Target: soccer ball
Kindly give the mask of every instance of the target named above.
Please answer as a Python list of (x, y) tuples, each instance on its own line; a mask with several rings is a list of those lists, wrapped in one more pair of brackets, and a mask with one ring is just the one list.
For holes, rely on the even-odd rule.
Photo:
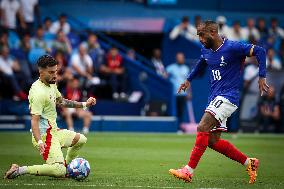
[(81, 181), (87, 178), (90, 172), (90, 165), (88, 161), (82, 158), (76, 158), (71, 161), (71, 162), (67, 167), (67, 173), (69, 176), (69, 177), (79, 181)]

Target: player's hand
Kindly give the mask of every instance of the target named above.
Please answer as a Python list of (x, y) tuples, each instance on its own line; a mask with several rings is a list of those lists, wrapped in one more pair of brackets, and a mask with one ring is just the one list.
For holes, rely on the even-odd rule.
[(46, 144), (45, 143), (41, 143), (40, 145), (39, 143), (39, 147), (40, 155), (43, 155), (46, 147)]
[(266, 78), (262, 78), (260, 77), (258, 82), (259, 84), (260, 95), (263, 96), (263, 93), (266, 92), (267, 93), (269, 89), (269, 87), (267, 83), (266, 82)]
[(190, 86), (190, 83), (187, 79), (185, 82), (181, 84), (177, 92), (178, 93), (180, 93), (183, 89), (184, 93)]
[(92, 106), (96, 104), (96, 98), (92, 97), (90, 97), (86, 102), (86, 106), (88, 107)]

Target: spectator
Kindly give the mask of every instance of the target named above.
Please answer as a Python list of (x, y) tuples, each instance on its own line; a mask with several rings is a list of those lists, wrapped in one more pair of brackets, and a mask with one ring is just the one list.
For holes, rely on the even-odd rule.
[(230, 32), (227, 37), (228, 39), (236, 41), (240, 41), (244, 39), (244, 36), (242, 35), (240, 23), (239, 21), (235, 21), (233, 24), (233, 26)]
[(26, 54), (28, 54), (30, 52), (31, 48), (31, 38), (29, 33), (25, 33), (25, 35), (24, 33), (21, 39), (20, 45), (20, 49)]
[(8, 37), (8, 32), (6, 31), (2, 31), (0, 35), (0, 47), (5, 46), (9, 46)]
[(49, 34), (50, 33), (50, 29), (52, 25), (52, 21), (50, 17), (46, 17), (44, 20), (43, 25), (43, 29), (45, 34)]
[(271, 48), (269, 50), (268, 48), (267, 54), (266, 65), (268, 70), (279, 70), (283, 67), (282, 66), (280, 59), (275, 55), (275, 51)]
[(19, 80), (24, 81), (28, 79), (29, 78), (25, 78), (21, 77), (23, 75), (16, 75), (20, 77), (18, 78), (17, 79), (15, 72), (20, 72), (20, 66), (18, 62), (10, 57), (9, 56), (9, 50), (8, 46), (3, 46), (1, 47), (0, 64), (0, 74), (3, 79), (9, 83), (9, 84), (12, 88), (14, 96), (16, 99), (18, 98), (22, 100), (26, 100), (27, 99), (27, 95), (24, 93), (20, 83), (19, 84)]
[(170, 36), (169, 36), (171, 40), (175, 40), (178, 36), (182, 36), (189, 40), (193, 41), (197, 41), (198, 40), (197, 31), (195, 27), (190, 24), (189, 19), (189, 18), (185, 16), (185, 17), (182, 18), (182, 23), (174, 27), (174, 29), (170, 32)]
[(258, 66), (258, 62), (257, 62), (255, 57), (247, 57), (246, 60), (247, 63), (244, 70), (244, 92), (248, 92), (250, 93), (257, 94), (259, 93), (258, 84), (258, 73), (259, 71)]
[(70, 55), (72, 51), (72, 48), (70, 42), (66, 36), (63, 31), (59, 31), (57, 34), (57, 38), (56, 39), (53, 43), (52, 45), (52, 49), (56, 51), (61, 51), (66, 55)]
[(248, 41), (250, 39), (253, 37), (255, 40), (259, 41), (260, 37), (260, 35), (258, 31), (255, 26), (255, 22), (253, 18), (249, 18), (247, 21), (247, 26), (242, 29), (242, 34), (244, 38), (244, 40)]
[(186, 93), (182, 93), (178, 94), (177, 93), (180, 83), (184, 82), (185, 79), (186, 81), (187, 76), (189, 73), (189, 69), (187, 65), (185, 65), (185, 58), (183, 53), (177, 53), (176, 56), (176, 63), (170, 64), (166, 69), (170, 80), (173, 86), (173, 94), (176, 95), (176, 106), (178, 121), (180, 130), (181, 128), (181, 124), (183, 121), (183, 116), (185, 108), (187, 97), (186, 99), (187, 95)]
[(136, 60), (136, 53), (134, 49), (132, 48), (130, 48), (127, 52), (126, 54), (129, 59), (132, 60)]
[(197, 27), (202, 21), (202, 19), (200, 15), (196, 15), (194, 18), (195, 28), (197, 28)]
[(275, 38), (278, 38), (279, 37), (283, 39), (284, 37), (284, 30), (280, 27), (278, 25), (278, 20), (276, 18), (272, 18), (271, 21), (271, 27), (269, 29), (269, 35)]
[(92, 79), (93, 71), (93, 62), (91, 58), (87, 53), (87, 50), (84, 44), (80, 44), (79, 48), (78, 53), (73, 54), (71, 58), (71, 65), (73, 72), (76, 76), (80, 77), (80, 80), (85, 82), (88, 78), (90, 80)]
[(40, 18), (39, 9), (38, 0), (20, 0), (21, 10), (21, 11), (23, 15), (24, 21), (27, 27), (27, 29), (29, 33), (33, 33), (34, 28), (35, 24), (35, 18), (37, 18), (38, 24), (38, 26), (40, 22)]
[(31, 47), (34, 48), (39, 48), (44, 50), (48, 53), (51, 53), (51, 49), (47, 47), (49, 46), (47, 45), (46, 41), (44, 39), (44, 30), (42, 26), (39, 26), (36, 31), (36, 35), (31, 39)]
[(59, 17), (58, 21), (54, 22), (51, 26), (49, 32), (55, 34), (59, 32), (59, 31), (63, 31), (65, 35), (69, 34), (70, 30), (70, 26), (68, 22), (67, 21), (67, 16), (65, 14), (61, 14)]
[(227, 38), (230, 34), (231, 32), (231, 28), (227, 25), (226, 24), (226, 17), (222, 16), (218, 16), (216, 19), (216, 21), (219, 27), (219, 31), (218, 29), (220, 35)]
[(1, 11), (1, 25), (3, 28), (11, 30), (16, 31), (17, 27), (16, 23), (17, 21), (17, 14), (19, 17), (20, 25), (22, 28), (26, 28), (26, 26), (22, 15), (20, 9), (20, 3), (16, 0), (2, 0), (0, 5)]
[(95, 73), (96, 72), (98, 72), (101, 65), (103, 64), (104, 60), (104, 51), (101, 47), (97, 39), (97, 37), (94, 33), (90, 33), (88, 37), (88, 38), (87, 42), (82, 43), (87, 47), (88, 53), (92, 59), (94, 68)]
[(111, 85), (112, 89), (112, 95), (114, 99), (120, 99), (118, 98), (125, 99), (126, 97), (126, 78), (125, 69), (123, 65), (123, 61), (121, 56), (119, 53), (117, 48), (113, 47), (112, 47), (106, 56), (106, 63), (101, 66), (100, 70), (105, 80)]
[(264, 18), (259, 18), (258, 21), (257, 28), (260, 35), (260, 39), (266, 39), (268, 35), (268, 30), (266, 26), (266, 23)]
[(279, 129), (280, 113), (280, 109), (279, 105), (276, 101), (275, 94), (275, 88), (272, 86), (270, 86), (269, 90), (267, 95), (263, 96), (260, 100), (259, 104), (260, 118), (259, 123), (260, 127), (260, 131), (264, 132), (271, 131), (276, 131)]
[(71, 69), (67, 67), (67, 61), (64, 55), (65, 54), (60, 51), (56, 51), (54, 56), (55, 60), (58, 62), (57, 70), (58, 70), (57, 72), (58, 76), (57, 74), (58, 87), (59, 91), (63, 91), (66, 87), (67, 82), (68, 80), (73, 78), (72, 70)]
[(165, 69), (164, 65), (161, 59), (161, 50), (159, 49), (154, 49), (153, 52), (153, 56), (151, 60), (151, 63), (152, 61), (154, 67), (157, 74), (165, 78), (167, 77), (167, 73)]
[[(83, 119), (83, 128), (82, 130), (83, 134), (88, 134), (89, 132), (89, 128), (91, 123), (92, 117), (92, 113), (88, 110), (84, 110), (80, 108), (79, 109), (71, 108), (62, 108), (62, 114), (65, 119), (68, 129), (69, 130), (74, 131), (73, 117)], [(74, 77), (74, 78), (68, 80), (68, 81), (65, 94), (65, 98), (70, 100), (81, 101), (82, 101), (82, 95), (81, 90), (79, 87), (79, 82), (78, 78)]]

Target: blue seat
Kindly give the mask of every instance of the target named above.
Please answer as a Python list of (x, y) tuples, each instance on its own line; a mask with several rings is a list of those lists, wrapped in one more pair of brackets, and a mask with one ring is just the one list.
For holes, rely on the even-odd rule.
[(72, 33), (70, 32), (67, 36), (71, 44), (72, 48), (77, 48), (79, 45), (81, 41), (80, 42), (80, 38), (79, 35), (78, 35), (74, 33)]
[(28, 55), (28, 59), (30, 64), (36, 64), (37, 61), (39, 57), (47, 53), (45, 51), (44, 49), (36, 48), (35, 49), (31, 49)]
[(56, 37), (56, 35), (51, 33), (45, 33), (44, 36), (44, 40), (47, 41), (53, 41)]
[(19, 47), (20, 42), (20, 38), (18, 37), (17, 33), (16, 33), (12, 31), (10, 31), (8, 35), (8, 43), (10, 48), (15, 48), (15, 49)]
[(14, 48), (10, 50), (10, 54), (19, 60), (26, 60), (27, 58), (25, 52), (21, 49), (16, 49)]

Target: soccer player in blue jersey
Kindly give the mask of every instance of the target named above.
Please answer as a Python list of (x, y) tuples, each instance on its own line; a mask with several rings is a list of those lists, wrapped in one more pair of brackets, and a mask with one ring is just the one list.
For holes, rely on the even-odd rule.
[(268, 91), (269, 87), (266, 82), (266, 53), (263, 48), (255, 45), (228, 40), (218, 35), (218, 25), (213, 21), (206, 21), (197, 27), (197, 34), (202, 45), (201, 56), (196, 66), (189, 75), (186, 81), (180, 85), (178, 92), (179, 93), (186, 90), (190, 87), (190, 82), (204, 69), (208, 66), (210, 73), (210, 93), (206, 109), (197, 129), (197, 134), (195, 144), (192, 150), (188, 164), (184, 167), (180, 169), (170, 169), (169, 172), (176, 177), (187, 182), (191, 182), (194, 170), (207, 147), (212, 149), (245, 166), (249, 176), (249, 183), (254, 183), (256, 179), (259, 160), (255, 158), (249, 158), (229, 142), (220, 138), (221, 132), (227, 130), (226, 123), (228, 117), (238, 108), (240, 95), (240, 89), (241, 73), (244, 61), (247, 56), (256, 56), (259, 64), (259, 89), (261, 94)]

